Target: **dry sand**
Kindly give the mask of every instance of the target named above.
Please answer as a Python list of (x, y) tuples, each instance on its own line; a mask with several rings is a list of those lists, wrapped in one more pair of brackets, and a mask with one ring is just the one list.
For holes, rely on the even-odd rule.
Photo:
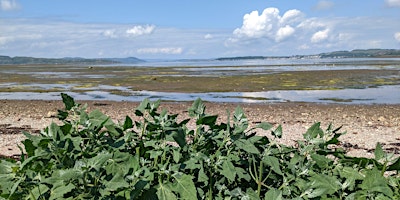
[[(206, 103), (208, 114), (219, 114), (219, 119), (226, 123), (227, 113), (227, 109), (233, 113), (234, 109), (238, 106), (242, 107), (246, 114), (251, 125), (264, 121), (272, 124), (276, 127), (280, 124), (283, 128), (283, 137), (281, 141), (286, 144), (291, 145), (295, 144), (295, 140), (302, 140), (302, 135), (314, 122), (321, 122), (323, 130), (331, 123), (336, 127), (343, 126), (341, 130), (348, 132), (341, 137), (341, 145), (349, 150), (349, 154), (355, 156), (362, 156), (369, 157), (373, 156), (373, 150), (377, 142), (381, 143), (386, 151), (400, 154), (400, 104), (396, 105), (354, 105), (332, 104), (298, 103), (251, 104), (219, 103)], [(19, 146), (24, 138), (20, 131), (37, 132), (49, 125), (52, 121), (59, 122), (54, 116), (58, 110), (64, 107), (61, 101), (14, 100), (0, 100), (0, 155), (10, 157), (20, 154)], [(79, 103), (87, 103), (90, 110), (98, 109), (108, 115), (113, 119), (122, 121), (126, 115), (134, 117), (134, 109), (138, 106), (137, 102), (88, 101), (76, 101)], [(191, 102), (163, 102), (160, 109), (165, 107), (170, 113), (179, 114), (178, 120), (182, 120), (188, 118), (188, 114), (187, 110), (191, 106)]]

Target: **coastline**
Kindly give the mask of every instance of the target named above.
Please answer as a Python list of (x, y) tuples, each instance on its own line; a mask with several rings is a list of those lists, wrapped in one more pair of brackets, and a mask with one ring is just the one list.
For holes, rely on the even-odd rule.
[[(260, 122), (269, 122), (276, 127), (282, 124), (283, 136), (280, 142), (289, 145), (294, 145), (296, 140), (302, 140), (302, 134), (306, 132), (309, 127), (316, 122), (321, 122), (321, 128), (326, 129), (330, 123), (336, 128), (342, 126), (341, 132), (348, 132), (340, 138), (342, 147), (349, 149), (349, 155), (369, 157), (373, 156), (373, 150), (378, 141), (386, 151), (400, 154), (400, 113), (400, 104), (381, 104), (367, 105), (359, 104), (355, 105), (343, 104), (291, 103), (217, 103), (205, 102), (207, 114), (217, 114), (219, 122), (226, 122), (228, 110), (232, 114), (237, 106), (242, 107), (251, 126)], [(37, 132), (54, 122), (59, 123), (55, 116), (58, 110), (64, 107), (62, 101), (56, 100), (0, 100), (0, 155), (10, 157), (20, 154), (19, 146), (24, 138), (20, 131)], [(93, 101), (77, 101), (77, 103), (88, 104), (88, 111), (98, 109), (116, 121), (123, 121), (127, 114), (135, 121), (134, 110), (140, 102)], [(159, 111), (166, 108), (170, 114), (178, 114), (178, 121), (189, 118), (187, 110), (193, 102), (162, 102)], [(257, 133), (269, 135), (269, 133), (257, 129)]]

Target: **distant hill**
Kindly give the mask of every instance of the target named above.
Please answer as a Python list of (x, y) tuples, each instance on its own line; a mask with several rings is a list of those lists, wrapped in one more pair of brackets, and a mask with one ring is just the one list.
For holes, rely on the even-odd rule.
[(374, 58), (384, 58), (389, 57), (391, 58), (400, 57), (400, 50), (398, 49), (364, 49), (366, 50), (360, 49), (354, 49), (356, 50), (348, 51), (336, 51), (328, 53), (324, 53), (318, 54), (321, 58), (369, 58), (367, 57)]
[(225, 57), (215, 59), (217, 60), (240, 60), (259, 59), (263, 59), (286, 58), (400, 58), (400, 49), (354, 49), (356, 50), (348, 51), (337, 51), (325, 53), (316, 54), (312, 55), (305, 55), (283, 56), (252, 56), (232, 57)]
[(46, 58), (24, 57), (18, 57), (0, 56), (0, 65), (5, 65), (7, 64), (11, 65), (18, 64), (79, 64), (92, 65), (107, 64), (130, 63), (134, 63), (145, 62), (145, 61), (134, 57), (122, 58), (108, 58), (90, 59), (77, 57), (55, 58)]

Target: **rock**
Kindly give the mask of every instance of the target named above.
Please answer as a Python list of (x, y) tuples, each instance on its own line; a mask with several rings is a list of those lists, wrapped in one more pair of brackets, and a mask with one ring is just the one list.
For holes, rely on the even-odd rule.
[(58, 113), (54, 111), (49, 111), (46, 116), (46, 118), (53, 118), (57, 117)]
[(384, 122), (386, 120), (385, 117), (381, 116), (378, 118), (378, 121)]

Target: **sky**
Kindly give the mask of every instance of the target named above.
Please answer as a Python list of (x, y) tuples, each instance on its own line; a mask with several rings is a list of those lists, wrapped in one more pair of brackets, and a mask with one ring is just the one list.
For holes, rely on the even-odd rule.
[(135, 57), (145, 59), (200, 59), (241, 56), (278, 56), (305, 55), (342, 50), (378, 48), (400, 49), (400, 0), (254, 0), (250, 1), (238, 0), (123, 0), (116, 1), (96, 0), (0, 0), (0, 55), (13, 56), (26, 56), (51, 58), (74, 57), (97, 58), (112, 58)]

